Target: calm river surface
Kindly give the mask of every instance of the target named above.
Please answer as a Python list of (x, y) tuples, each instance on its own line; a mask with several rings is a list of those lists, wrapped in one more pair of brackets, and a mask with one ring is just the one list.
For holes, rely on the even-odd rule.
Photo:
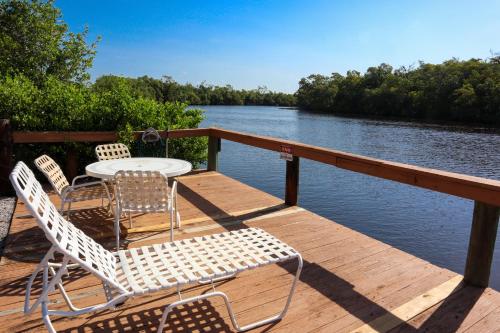
[[(441, 266), (463, 274), (467, 251), (473, 207), (472, 201), (417, 188), (348, 171), (302, 158), (300, 168), (299, 205), (309, 210)], [(216, 126), (228, 129), (282, 138), (387, 160), (496, 179), (500, 179), (500, 133), (488, 133), (480, 130), (380, 120), (356, 119), (314, 114), (288, 109), (273, 107), (231, 106), (202, 106), (206, 113), (206, 119), (201, 126)], [(276, 153), (223, 140), (220, 158), (220, 169), (222, 173), (281, 198), (284, 197), (285, 162)], [(500, 234), (497, 238), (491, 285), (500, 291)]]

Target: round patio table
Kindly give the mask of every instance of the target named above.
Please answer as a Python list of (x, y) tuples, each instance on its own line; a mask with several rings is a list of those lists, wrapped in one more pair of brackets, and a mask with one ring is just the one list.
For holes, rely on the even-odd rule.
[(86, 175), (106, 180), (112, 180), (116, 172), (123, 170), (146, 171), (158, 171), (162, 174), (168, 177), (172, 177), (181, 175), (189, 172), (193, 169), (191, 163), (180, 159), (164, 158), (159, 158), (140, 157), (136, 158), (130, 158), (110, 160), (106, 160), (93, 163), (86, 166)]

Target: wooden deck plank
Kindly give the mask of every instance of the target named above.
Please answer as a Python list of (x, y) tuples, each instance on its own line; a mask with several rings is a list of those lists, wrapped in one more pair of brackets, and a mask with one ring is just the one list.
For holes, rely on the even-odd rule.
[(500, 305), (494, 310), (492, 311), (483, 318), (465, 330), (465, 332), (470, 333), (476, 332), (487, 333), (499, 332), (500, 322)]
[[(412, 332), (416, 330), (436, 332), (462, 332), (481, 321), (498, 307), (498, 295), (476, 287), (466, 286), (431, 308), (412, 319), (403, 327), (398, 327), (390, 332)], [(495, 329), (500, 330), (499, 325)]]
[[(304, 268), (290, 309), (284, 320), (272, 326), (259, 328), (253, 331), (298, 332), (349, 332), (380, 318), (383, 326), (390, 322), (399, 323), (392, 331), (414, 332), (422, 328), (436, 331), (454, 328), (460, 330), (492, 332), (500, 330), (500, 324), (495, 316), (500, 310), (500, 293), (491, 289), (464, 288), (431, 307), (424, 307), (411, 317), (396, 319), (391, 312), (419, 301), (419, 297), (458, 275), (298, 207), (286, 207), (281, 200), (215, 172), (206, 172), (179, 178), (180, 211), (185, 222), (180, 230), (175, 230), (176, 240), (239, 228), (260, 227), (296, 248), (304, 257)], [(22, 314), (25, 281), (47, 248), (47, 242), (31, 217), (26, 217), (26, 207), (18, 203), (5, 251), (5, 256), (0, 263), (0, 320), (4, 323), (0, 331), (45, 331), (38, 312), (28, 317)], [(230, 296), (239, 320), (245, 323), (276, 312), (283, 306), (295, 266), (291, 263), (280, 266), (270, 266), (247, 272), (235, 279), (219, 284), (218, 288)], [(154, 332), (165, 305), (177, 298), (171, 290), (130, 300), (116, 311), (106, 311), (96, 314), (55, 320), (54, 325), (59, 332), (89, 332), (98, 330), (109, 332), (135, 331)], [(174, 311), (167, 331), (208, 331), (223, 332), (232, 331), (227, 313), (221, 300), (199, 302)], [(109, 248), (113, 246), (114, 238), (102, 231), (113, 226), (112, 217), (105, 215), (105, 209), (94, 209), (81, 210), (72, 216), (72, 221), (97, 238), (100, 243)], [(102, 294), (100, 281), (84, 272), (74, 272), (66, 287), (78, 306), (92, 305)], [(167, 241), (167, 232), (127, 234), (129, 248)], [(156, 214), (135, 216), (133, 225), (138, 229), (161, 223), (164, 216)], [(207, 286), (191, 288), (185, 292), (185, 296), (200, 294)], [(54, 295), (53, 308), (64, 308), (61, 297)], [(122, 228), (126, 229), (128, 222), (124, 219)], [(89, 204), (96, 206), (97, 201)]]
[(455, 276), (455, 277), (432, 289), (414, 298), (410, 301), (387, 313), (352, 331), (352, 333), (366, 333), (387, 332), (399, 326), (402, 322), (406, 322), (422, 313), (428, 309), (441, 302), (459, 289), (463, 287), (463, 280), (461, 276)]

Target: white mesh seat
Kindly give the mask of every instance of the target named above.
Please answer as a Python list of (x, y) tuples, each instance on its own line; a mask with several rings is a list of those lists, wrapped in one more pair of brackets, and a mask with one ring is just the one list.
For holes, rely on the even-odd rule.
[(167, 177), (156, 171), (137, 171), (123, 170), (116, 173), (113, 180), (115, 187), (116, 196), (115, 231), (117, 249), (119, 249), (120, 224), (120, 218), (123, 213), (128, 213), (130, 227), (132, 227), (131, 213), (169, 213), (170, 227), (170, 241), (173, 241), (173, 237), (174, 219), (176, 227), (180, 227), (180, 215), (177, 208), (177, 180), (173, 181), (170, 191)]
[[(292, 260), (298, 260), (298, 267), (287, 299), (282, 311), (275, 315), (242, 327), (238, 325), (227, 295), (219, 291), (209, 292), (198, 296), (178, 300), (165, 307), (157, 332), (162, 332), (168, 315), (172, 309), (177, 306), (212, 297), (222, 297), (229, 312), (231, 321), (236, 330), (244, 331), (282, 319), (287, 311), (302, 268), (302, 257), (292, 248), (266, 232), (256, 228), (251, 228), (138, 248), (113, 252), (107, 250), (69, 222), (59, 213), (46, 194), (32, 172), (23, 162), (19, 162), (10, 175), (10, 179), (19, 199), (23, 201), (52, 245), (47, 253), (28, 280), (25, 299), (24, 312), (30, 315), (40, 304), (42, 308), (42, 317), (48, 331), (55, 332), (50, 315), (75, 316), (86, 313), (110, 309), (132, 297), (165, 289), (176, 287), (180, 298), (180, 287), (205, 280), (210, 280), (266, 265)], [(63, 286), (62, 276), (75, 267), (81, 267), (101, 280), (103, 284), (103, 293), (107, 299), (105, 303), (79, 308), (74, 306)], [(70, 310), (49, 310), (49, 294), (57, 288)], [(30, 302), (31, 289), (33, 282), (42, 271), (42, 291), (34, 303)], [(62, 255), (62, 261), (54, 262), (57, 253)]]
[(77, 181), (83, 178), (87, 178), (87, 175), (81, 175), (74, 178), (71, 185), (70, 184), (59, 166), (52, 158), (47, 155), (43, 155), (35, 159), (35, 164), (40, 171), (44, 174), (61, 200), (61, 206), (60, 210), (63, 214), (65, 205), (68, 204), (67, 214), (69, 219), (71, 208), (71, 203), (90, 200), (107, 198), (110, 206), (111, 204), (111, 195), (106, 185), (103, 181), (94, 181), (77, 184)]
[(116, 278), (120, 284), (136, 294), (140, 294), (155, 291), (166, 288), (176, 287), (208, 280), (213, 280), (228, 276), (265, 265), (286, 261), (297, 256), (297, 252), (289, 246), (263, 230), (255, 228), (248, 228), (235, 231), (161, 244), (157, 244), (118, 252), (119, 263), (118, 261)]
[(131, 158), (130, 152), (128, 148), (125, 144), (121, 143), (111, 143), (109, 144), (104, 144), (96, 146), (95, 151), (96, 156), (99, 161), (108, 160), (118, 159)]

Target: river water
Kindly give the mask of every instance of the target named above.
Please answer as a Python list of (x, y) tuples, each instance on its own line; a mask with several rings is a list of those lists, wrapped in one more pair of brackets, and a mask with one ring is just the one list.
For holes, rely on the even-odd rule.
[[(469, 238), (473, 207), (472, 201), (344, 170), (301, 158), (300, 173), (299, 205), (311, 211), (438, 265), (463, 274)], [(486, 131), (482, 129), (421, 124), (406, 122), (338, 117), (275, 107), (233, 106), (203, 106), (206, 118), (200, 126), (216, 126), (228, 129), (276, 137), (387, 160), (495, 179), (500, 179), (500, 132)], [(278, 153), (223, 140), (220, 158), (220, 172), (278, 197), (284, 198), (285, 161), (279, 159)], [(500, 291), (500, 236), (498, 234), (490, 285)]]

